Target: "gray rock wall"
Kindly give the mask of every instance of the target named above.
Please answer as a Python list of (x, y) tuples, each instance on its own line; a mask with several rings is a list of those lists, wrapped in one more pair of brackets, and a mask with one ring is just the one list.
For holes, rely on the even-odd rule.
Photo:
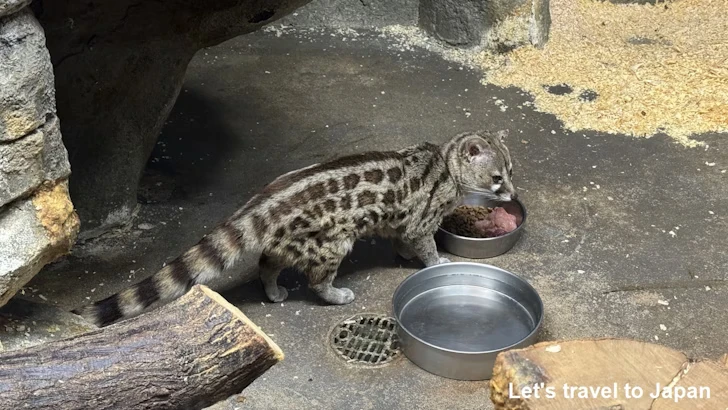
[(549, 12), (549, 0), (420, 0), (419, 17), (419, 24), (428, 34), (450, 45), (460, 47), (475, 47), (479, 46), (501, 53), (507, 52), (517, 47), (530, 44), (540, 48), (546, 43), (551, 25), (551, 16)]
[(549, 10), (549, 0), (420, 0), (418, 25), (432, 36), (452, 46), (465, 47), (480, 47), (502, 53), (524, 45), (533, 45), (541, 48), (547, 41), (551, 22)]
[[(430, 36), (451, 46), (462, 47), (475, 47), (479, 46), (499, 52), (506, 52), (516, 47), (529, 44), (540, 47), (547, 43), (550, 26), (549, 0), (349, 0), (315, 0), (293, 14), (283, 19), (281, 23), (304, 27), (330, 27), (369, 28), (393, 25), (418, 26), (424, 29)], [(647, 0), (612, 0), (616, 1), (649, 1)]]
[(0, 0), (0, 307), (4, 304), (46, 264), (67, 253), (79, 234), (79, 219), (69, 198), (70, 159), (64, 144), (71, 148), (74, 176), (70, 180), (71, 195), (81, 204), (89, 226), (108, 226), (128, 220), (135, 205), (138, 179), (163, 123), (172, 107), (181, 86), (187, 64), (197, 50), (254, 30), (293, 11), (309, 0), (278, 0), (264, 1), (217, 0), (208, 2), (190, 0), (93, 2), (88, 0), (50, 1)]
[(242, 0), (171, 0), (149, 1), (129, 0), (99, 1), (85, 0), (35, 0), (31, 5), (47, 34), (47, 43), (55, 73), (57, 102), (64, 142), (69, 151), (73, 172), (70, 182), (71, 196), (83, 222), (82, 238), (89, 238), (129, 221), (137, 204), (137, 187), (142, 172), (161, 129), (179, 93), (188, 63), (198, 50), (255, 30), (292, 12), (310, 0), (270, 0), (264, 1)]
[(10, 15), (20, 10), (31, 2), (31, 0), (2, 0), (0, 3), (0, 16), (5, 16)]
[(68, 195), (67, 185), (70, 169), (66, 150), (61, 139), (59, 121), (55, 114), (54, 76), (43, 30), (31, 11), (25, 7), (30, 1), (0, 0), (0, 307), (4, 304), (47, 263), (66, 253), (75, 240), (79, 223)]

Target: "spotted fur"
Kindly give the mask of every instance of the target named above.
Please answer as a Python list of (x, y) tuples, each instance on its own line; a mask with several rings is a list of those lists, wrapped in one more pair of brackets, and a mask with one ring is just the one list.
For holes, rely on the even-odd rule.
[(332, 304), (347, 304), (355, 298), (353, 292), (345, 288), (335, 288), (332, 284), (341, 261), (351, 250), (357, 238), (372, 235), (394, 238), (399, 253), (406, 257), (418, 256), (427, 267), (448, 261), (438, 255), (433, 236), (443, 216), (453, 209), (465, 190), (475, 190), (507, 201), (516, 196), (511, 180), (512, 164), (508, 150), (502, 141), (505, 133), (492, 134), (481, 131), (461, 134), (439, 146), (427, 143), (392, 152), (372, 152), (349, 156), (284, 174), (273, 181), (203, 239), (154, 275), (119, 293), (76, 311), (101, 326), (138, 314), (156, 302), (172, 300), (182, 295), (194, 284), (208, 283), (224, 271), (234, 268), (243, 253), (260, 254), (260, 276), (269, 300), (279, 302), (286, 298), (287, 290), (277, 284), (278, 272), (287, 267), (296, 268), (307, 275), (310, 287), (325, 301)]

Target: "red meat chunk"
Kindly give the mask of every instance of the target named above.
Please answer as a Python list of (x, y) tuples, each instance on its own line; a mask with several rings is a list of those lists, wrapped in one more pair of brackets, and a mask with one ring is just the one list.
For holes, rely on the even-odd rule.
[(516, 217), (510, 214), (502, 207), (496, 207), (488, 215), (485, 219), (477, 221), (474, 224), (477, 230), (485, 237), (495, 237), (504, 235), (516, 229), (517, 228)]

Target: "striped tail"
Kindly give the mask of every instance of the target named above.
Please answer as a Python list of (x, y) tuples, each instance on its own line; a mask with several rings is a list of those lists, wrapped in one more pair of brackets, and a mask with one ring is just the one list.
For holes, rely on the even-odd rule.
[(243, 234), (241, 222), (228, 221), (218, 227), (179, 257), (168, 264), (156, 273), (131, 287), (98, 302), (77, 309), (73, 312), (102, 327), (121, 319), (137, 315), (156, 302), (164, 302), (173, 300), (183, 295), (195, 284), (204, 284), (221, 275), (224, 270), (233, 266), (242, 252)]

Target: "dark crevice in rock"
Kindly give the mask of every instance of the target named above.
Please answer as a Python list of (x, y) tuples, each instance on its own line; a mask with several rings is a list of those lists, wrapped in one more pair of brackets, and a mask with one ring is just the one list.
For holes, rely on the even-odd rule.
[(256, 14), (251, 18), (247, 21), (250, 23), (257, 24), (268, 20), (275, 15), (275, 11), (268, 10), (264, 10)]
[(59, 58), (58, 60), (53, 63), (54, 69), (59, 67), (62, 64), (69, 58), (71, 58), (80, 54), (86, 51), (87, 47), (85, 45), (83, 48), (77, 51), (72, 52)]
[(17, 35), (10, 36), (10, 35), (4, 37), (0, 37), (0, 44), (4, 47), (13, 47), (24, 42), (28, 38), (37, 34), (33, 32), (22, 32)]

